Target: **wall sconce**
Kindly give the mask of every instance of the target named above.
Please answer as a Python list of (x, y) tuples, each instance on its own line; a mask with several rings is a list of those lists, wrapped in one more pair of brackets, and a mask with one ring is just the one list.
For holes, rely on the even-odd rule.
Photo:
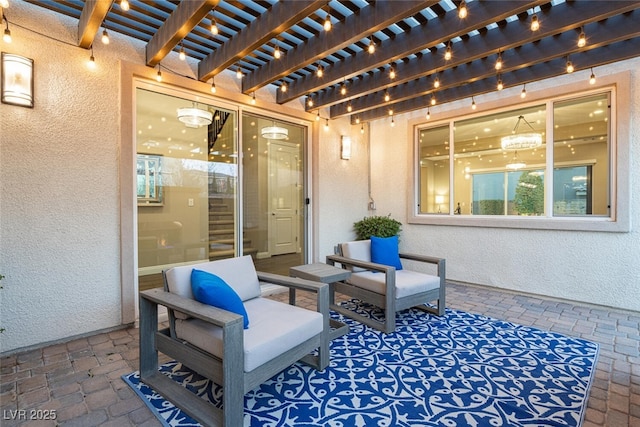
[(341, 159), (348, 160), (350, 159), (351, 155), (351, 138), (348, 136), (341, 136)]
[(2, 52), (1, 57), (1, 74), (0, 78), (1, 84), (0, 90), (2, 103), (15, 105), (33, 108), (34, 104), (33, 97), (33, 90), (34, 86), (33, 77), (33, 60), (18, 55)]

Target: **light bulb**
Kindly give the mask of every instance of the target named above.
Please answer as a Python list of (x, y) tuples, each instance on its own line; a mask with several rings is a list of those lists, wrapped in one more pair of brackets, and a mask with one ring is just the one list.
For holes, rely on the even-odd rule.
[(162, 74), (160, 70), (161, 69), (159, 69), (156, 76), (156, 80), (159, 82), (163, 81), (162, 80)]
[(432, 117), (431, 116), (429, 108), (426, 115), (426, 119), (428, 120)]
[(252, 96), (250, 103), (253, 105), (257, 104), (256, 103), (255, 92), (254, 93), (253, 91)]
[(326, 119), (325, 126), (324, 125), (324, 130), (327, 131), (329, 130), (329, 124), (328, 119)]
[(210, 30), (213, 35), (218, 35), (219, 33), (219, 29), (216, 23), (215, 19), (212, 19), (211, 24), (211, 26)]
[(388, 111), (388, 115), (391, 116), (393, 116), (393, 109), (389, 109)]
[(320, 120), (320, 116), (319, 109), (316, 116), (316, 119), (314, 120), (318, 121)]
[(240, 67), (238, 67), (236, 73), (237, 80), (238, 79), (242, 79), (243, 75), (242, 71)]
[(322, 65), (319, 65), (316, 71), (317, 77), (322, 77), (323, 75), (323, 69)]
[(591, 70), (591, 74), (590, 76), (589, 83), (592, 85), (596, 83), (596, 77), (593, 71), (594, 70)]
[(11, 33), (7, 26), (7, 28), (4, 31), (3, 37), (3, 41), (6, 43), (11, 43), (12, 41)]
[(390, 79), (395, 79), (396, 75), (396, 73), (394, 67), (390, 67), (389, 75)]
[(308, 99), (307, 103), (308, 107), (312, 107), (314, 104), (313, 99), (310, 97), (308, 97)]
[(503, 62), (502, 60), (501, 53), (499, 53), (495, 65), (495, 69), (497, 70), (501, 70), (503, 66)]
[(384, 98), (385, 102), (388, 102), (390, 100), (390, 96), (388, 92), (386, 91), (385, 90)]
[(276, 59), (280, 59), (282, 55), (281, 52), (281, 51), (278, 45), (276, 45), (274, 52), (274, 58)]
[(4, 9), (5, 9), (9, 8), (9, 4), (8, 0), (0, 0), (0, 7)]
[(87, 63), (87, 66), (91, 69), (95, 69), (96, 67), (95, 58), (92, 53)]
[(345, 96), (347, 92), (345, 84), (343, 83), (341, 86), (340, 91), (341, 95)]
[(355, 120), (356, 124), (360, 124), (360, 118), (358, 117), (357, 116)]
[(524, 86), (523, 88), (520, 95), (523, 100), (525, 98), (527, 94), (526, 89)]
[(445, 60), (450, 60), (452, 57), (452, 51), (450, 42), (449, 42), (446, 49), (445, 54), (444, 56)]
[(391, 127), (395, 127), (395, 122), (393, 116), (391, 119)]
[(282, 93), (287, 92), (287, 86), (286, 82), (283, 82), (281, 86), (280, 87)]
[(436, 77), (436, 79), (434, 81), (434, 88), (436, 88), (436, 89), (440, 87), (440, 82), (438, 77)]
[(434, 96), (432, 96), (430, 102), (432, 106), (436, 105), (436, 100)]
[(347, 107), (347, 111), (350, 112), (352, 111), (352, 107), (351, 103), (348, 103)]
[(566, 67), (566, 71), (567, 73), (571, 73), (575, 70), (573, 65), (571, 61), (569, 60), (567, 60)]
[(362, 124), (361, 126), (360, 133), (363, 134), (364, 134), (364, 125)]
[(504, 87), (503, 83), (501, 79), (502, 78), (499, 78), (497, 84), (497, 90), (502, 90)]
[(214, 82), (212, 81), (211, 87), (210, 91), (211, 89), (211, 93), (216, 93), (217, 90)]
[(539, 30), (540, 26), (539, 20), (538, 19), (537, 14), (533, 14), (535, 15), (532, 18), (531, 25), (531, 29), (532, 31), (536, 31)]
[(324, 22), (323, 27), (325, 31), (330, 31), (332, 27), (330, 16), (331, 15), (327, 14)]
[(121, 0), (120, 2), (120, 6), (123, 11), (127, 11), (131, 8), (130, 7), (128, 0)]
[(471, 106), (472, 110), (476, 110), (477, 108), (477, 106), (474, 99), (472, 97), (472, 102)]
[(102, 43), (106, 45), (110, 43), (110, 39), (107, 31), (106, 28), (103, 31), (101, 39)]
[(182, 61), (186, 60), (186, 54), (184, 48), (181, 46), (179, 53), (179, 57)]
[(463, 19), (467, 17), (468, 13), (466, 2), (463, 0), (462, 0), (458, 8), (458, 12), (459, 18)]
[(582, 30), (580, 34), (578, 39), (577, 46), (581, 48), (585, 46), (586, 44), (586, 36), (583, 30)]
[(370, 42), (367, 49), (369, 54), (373, 54), (375, 51), (375, 46), (372, 36), (370, 39)]

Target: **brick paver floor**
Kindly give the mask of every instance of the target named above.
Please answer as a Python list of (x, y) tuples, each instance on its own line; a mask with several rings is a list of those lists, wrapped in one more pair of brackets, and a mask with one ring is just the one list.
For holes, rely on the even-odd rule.
[[(104, 333), (5, 357), (0, 360), (0, 425), (5, 426), (157, 426), (161, 425), (144, 404), (122, 380), (120, 376), (138, 369), (138, 328), (129, 328), (108, 333)], [(452, 282), (447, 289), (447, 306), (453, 308), (587, 339), (601, 344), (595, 380), (592, 386), (583, 427), (604, 426), (611, 427), (640, 426), (640, 313), (519, 294)], [(298, 299), (298, 304), (314, 307), (315, 301), (302, 294)], [(273, 298), (284, 300), (288, 294), (281, 294)], [(40, 420), (24, 420), (33, 416)], [(56, 420), (45, 420), (47, 416)]]

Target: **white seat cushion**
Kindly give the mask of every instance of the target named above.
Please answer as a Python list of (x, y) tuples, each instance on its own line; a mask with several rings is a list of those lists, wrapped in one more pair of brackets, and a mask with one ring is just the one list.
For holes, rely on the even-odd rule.
[[(265, 298), (255, 298), (245, 302), (245, 307), (251, 322), (249, 328), (244, 330), (244, 371), (249, 372), (323, 331), (323, 317), (321, 313), (305, 309)], [(176, 334), (178, 338), (185, 340), (198, 347), (218, 357), (222, 358), (222, 329), (198, 319), (176, 319)]]
[[(404, 269), (396, 272), (396, 299), (439, 288), (440, 284), (440, 277)], [(381, 272), (364, 271), (353, 273), (347, 281), (356, 286), (381, 294), (386, 294), (385, 283), (385, 274)]]

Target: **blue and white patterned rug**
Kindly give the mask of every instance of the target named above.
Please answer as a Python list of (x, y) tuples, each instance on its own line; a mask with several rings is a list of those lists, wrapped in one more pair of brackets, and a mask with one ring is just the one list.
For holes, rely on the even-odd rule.
[[(332, 342), (330, 367), (319, 372), (303, 364), (294, 364), (245, 396), (244, 426), (399, 426), (414, 427), (423, 426), (579, 426), (582, 422), (594, 373), (598, 351), (597, 345), (588, 341), (447, 308), (446, 316), (440, 317), (412, 309), (397, 314), (397, 332), (386, 335), (332, 312), (333, 317), (349, 324), (350, 332)], [(196, 422), (140, 381), (138, 371), (122, 377), (143, 399), (165, 426), (198, 426)], [(221, 406), (221, 388), (176, 362), (162, 365), (161, 371), (199, 395)], [(361, 305), (359, 309), (375, 317), (382, 315), (378, 309)]]

